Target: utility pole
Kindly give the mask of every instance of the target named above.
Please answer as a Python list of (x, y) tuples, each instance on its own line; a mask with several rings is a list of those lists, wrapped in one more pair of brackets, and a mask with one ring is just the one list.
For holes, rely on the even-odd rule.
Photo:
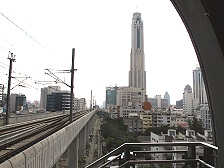
[(91, 102), (90, 107), (90, 112), (92, 109), (92, 89), (91, 91), (91, 100), (90, 104)]
[(70, 102), (70, 123), (72, 123), (72, 119), (73, 105), (73, 95), (74, 81), (74, 73), (75, 69), (74, 68), (74, 64), (75, 50), (76, 49), (72, 48), (72, 60), (71, 75), (71, 87), (70, 85), (71, 89)]
[(0, 99), (1, 97), (0, 102), (1, 100), (0, 106), (2, 106), (3, 108), (4, 104), (4, 85), (2, 84), (0, 84), (0, 88), (1, 94)]
[(6, 110), (6, 126), (9, 122), (9, 118), (10, 106), (10, 95), (11, 81), (12, 66), (12, 62), (15, 62), (15, 55), (12, 54), (14, 53), (9, 52), (8, 58), (10, 61), (9, 69), (8, 80), (7, 96), (7, 100), (6, 105), (7, 103)]
[[(70, 85), (66, 83), (62, 80), (60, 79), (53, 73), (48, 69), (44, 69), (46, 70), (49, 71), (44, 73), (55, 79), (54, 83), (55, 82), (56, 83), (60, 83), (64, 84), (70, 88), (71, 89), (70, 102), (70, 122), (72, 122), (72, 117), (73, 119), (72, 115), (73, 109), (73, 99), (74, 95), (73, 97), (74, 93), (73, 94), (74, 90), (73, 92), (74, 84), (74, 72), (78, 70), (76, 69), (74, 69), (74, 62), (75, 52), (75, 48), (72, 48), (72, 66), (70, 70), (59, 70), (59, 73), (71, 73), (71, 85)], [(42, 82), (44, 81), (40, 81), (38, 82)]]

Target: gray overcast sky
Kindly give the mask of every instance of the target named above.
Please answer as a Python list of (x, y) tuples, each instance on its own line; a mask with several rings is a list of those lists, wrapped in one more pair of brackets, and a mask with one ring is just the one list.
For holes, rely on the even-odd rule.
[[(75, 59), (75, 66), (78, 70), (75, 74), (74, 87), (75, 97), (84, 97), (89, 101), (91, 89), (100, 106), (105, 99), (105, 90), (106, 86), (128, 86), (128, 80), (129, 63), (131, 47), (131, 29), (132, 17), (134, 12), (140, 12), (144, 23), (145, 63), (147, 79), (147, 93), (149, 97), (153, 97), (158, 94), (164, 96), (165, 91), (169, 92), (171, 99), (171, 103), (175, 103), (175, 101), (181, 99), (185, 85), (190, 84), (192, 87), (192, 71), (198, 63), (194, 49), (185, 27), (173, 6), (169, 0), (79, 0), (64, 1), (50, 0), (41, 0), (37, 1), (23, 0), (0, 0), (0, 12), (6, 16), (31, 36), (26, 34), (0, 14), (0, 83), (7, 85), (7, 77), (9, 61), (7, 58), (9, 50), (16, 55), (16, 61), (13, 65), (13, 69), (16, 73), (11, 74), (15, 77), (31, 76), (33, 78), (25, 80), (26, 88), (20, 87), (15, 87), (10, 93), (22, 93), (26, 94), (28, 100), (39, 100), (40, 96), (40, 88), (48, 85), (33, 83), (36, 81), (52, 81), (52, 78), (44, 74), (46, 68), (60, 70), (71, 69), (71, 62), (72, 48), (76, 48)], [(69, 84), (70, 84), (70, 74), (55, 74)], [(12, 87), (18, 83), (17, 79), (12, 79)], [(70, 90), (67, 86), (61, 84), (62, 90)]]

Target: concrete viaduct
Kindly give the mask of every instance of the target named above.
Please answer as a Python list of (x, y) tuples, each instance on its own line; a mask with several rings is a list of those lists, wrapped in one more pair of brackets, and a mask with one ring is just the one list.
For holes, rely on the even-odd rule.
[[(222, 0), (170, 0), (176, 9), (184, 23), (194, 46), (202, 72), (210, 107), (213, 130), (214, 143), (218, 148), (218, 164), (214, 167), (224, 167), (224, 143), (223, 123), (224, 117), (223, 107), (224, 87), (224, 23), (223, 19), (224, 13)], [(94, 111), (87, 116), (80, 120), (71, 124), (67, 127), (56, 133), (45, 140), (40, 142), (22, 153), (11, 160), (14, 164), (20, 163), (19, 160), (23, 160), (24, 158), (28, 158), (27, 162), (24, 162), (19, 165), (12, 165), (9, 161), (0, 166), (6, 168), (16, 167), (25, 168), (25, 164), (36, 164), (38, 168), (41, 167), (53, 167), (57, 162), (57, 160), (66, 149), (74, 147), (74, 154), (69, 152), (70, 156), (72, 155), (77, 158), (77, 139), (76, 138), (78, 134), (85, 139), (82, 133), (83, 132), (87, 131), (87, 125), (94, 113)], [(70, 163), (77, 166), (77, 159), (74, 159), (73, 162), (70, 158)], [(44, 160), (45, 156), (48, 160)], [(37, 157), (36, 161), (33, 160)]]
[(89, 140), (89, 134), (93, 124), (95, 120), (96, 115), (95, 114), (96, 110), (94, 110), (89, 113), (83, 117), (77, 120), (60, 130), (48, 137), (27, 149), (4, 162), (0, 164), (0, 168), (52, 168), (57, 168), (59, 159), (68, 148), (68, 162), (69, 168), (78, 168), (78, 156), (86, 156), (86, 145)]

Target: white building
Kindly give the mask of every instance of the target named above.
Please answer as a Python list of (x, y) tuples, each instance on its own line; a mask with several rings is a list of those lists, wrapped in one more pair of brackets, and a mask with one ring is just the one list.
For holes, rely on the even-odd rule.
[(184, 112), (188, 114), (188, 115), (192, 115), (194, 114), (195, 106), (196, 103), (195, 102), (194, 96), (192, 92), (192, 89), (190, 85), (186, 85), (184, 89), (183, 98), (183, 108)]
[(145, 102), (145, 90), (141, 88), (131, 87), (119, 87), (117, 91), (117, 95), (116, 100), (118, 106), (123, 106), (135, 108), (142, 108), (142, 103)]
[(84, 98), (75, 98), (74, 101), (74, 109), (77, 110), (85, 110), (86, 108), (86, 99)]
[(153, 117), (153, 127), (158, 127), (164, 125), (172, 126), (171, 125), (171, 116), (169, 112), (154, 112), (152, 113)]
[(143, 112), (145, 111), (141, 108), (137, 108), (125, 107), (120, 107), (120, 111), (119, 115), (120, 113), (119, 117), (126, 118), (127, 118), (132, 114), (138, 114), (138, 116)]
[(143, 22), (141, 19), (141, 13), (135, 13), (133, 14), (132, 23), (132, 40), (131, 45), (130, 62), (129, 81), (129, 86), (131, 87), (135, 87), (139, 88), (144, 89), (144, 90), (146, 94), (146, 79), (145, 62), (144, 47)]
[(153, 98), (148, 98), (148, 102), (150, 102), (152, 106), (152, 108), (161, 108), (159, 109), (164, 108), (162, 109), (166, 108), (165, 109), (169, 107), (169, 99), (167, 98), (162, 98), (161, 95), (157, 95)]
[(118, 109), (117, 106), (112, 104), (108, 104), (106, 110), (107, 113), (109, 113), (111, 119), (114, 119), (119, 117), (119, 113), (118, 113), (120, 110), (120, 106)]

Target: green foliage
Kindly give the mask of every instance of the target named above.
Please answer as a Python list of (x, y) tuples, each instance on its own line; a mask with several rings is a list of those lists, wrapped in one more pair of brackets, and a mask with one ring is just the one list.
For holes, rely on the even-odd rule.
[(201, 134), (205, 133), (204, 132), (204, 127), (203, 129), (201, 120), (198, 120), (195, 116), (190, 120), (188, 120), (188, 124), (190, 129), (192, 130), (196, 130), (194, 131), (197, 132)]
[(150, 135), (150, 132), (152, 132), (156, 134), (161, 134), (162, 131), (165, 135), (167, 132), (169, 131), (167, 130), (171, 128), (167, 125), (162, 125), (158, 127), (153, 127), (146, 129), (146, 130), (144, 134), (146, 135)]
[(101, 134), (104, 138), (106, 143), (106, 150), (109, 151), (110, 151), (118, 147), (124, 143), (127, 142), (139, 142), (136, 135), (128, 132), (127, 130), (127, 126), (124, 125), (122, 117), (117, 119), (107, 119), (106, 122), (101, 125)]
[(96, 114), (98, 114), (96, 115), (100, 118), (103, 118), (104, 120), (109, 118), (109, 113), (108, 113), (104, 111), (99, 109)]
[(84, 157), (83, 156), (79, 156), (78, 161), (78, 167), (84, 167), (86, 163), (86, 161)]
[(186, 130), (187, 129), (178, 125), (176, 129), (176, 132), (179, 133), (179, 132), (183, 134), (185, 134)]

